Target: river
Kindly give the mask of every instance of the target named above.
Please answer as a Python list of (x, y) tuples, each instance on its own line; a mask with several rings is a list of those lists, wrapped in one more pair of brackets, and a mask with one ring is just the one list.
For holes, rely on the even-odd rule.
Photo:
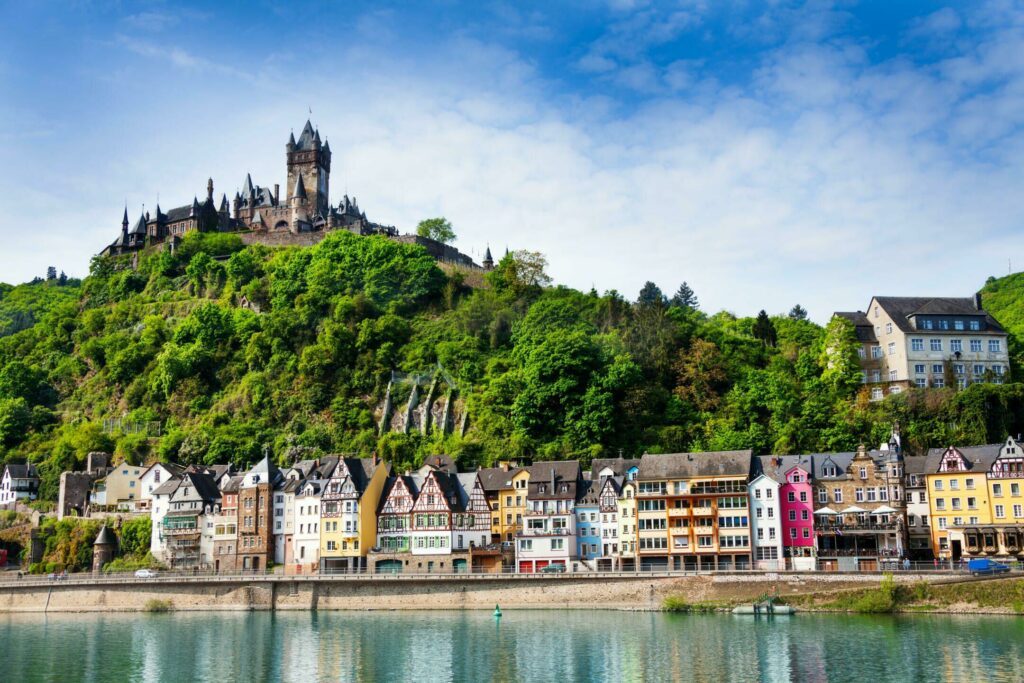
[(899, 617), (879, 616), (802, 615), (770, 619), (727, 615), (695, 615), (602, 611), (521, 611), (507, 611), (500, 621), (485, 612), (297, 612), (40, 615), (0, 615), (0, 681), (40, 681), (378, 681), (740, 681), (863, 682), (902, 681), (1024, 681), (1024, 620), (1012, 617), (923, 615)]

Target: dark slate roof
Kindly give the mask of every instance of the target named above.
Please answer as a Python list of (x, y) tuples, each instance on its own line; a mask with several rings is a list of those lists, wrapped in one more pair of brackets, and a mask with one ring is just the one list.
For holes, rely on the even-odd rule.
[[(969, 471), (977, 473), (985, 473), (990, 469), (997, 459), (1004, 443), (992, 444), (962, 447), (955, 447), (966, 459), (969, 467)], [(942, 457), (948, 448), (931, 448), (927, 453), (924, 474), (933, 474), (938, 473)]]
[(834, 315), (849, 320), (854, 326), (857, 339), (861, 342), (877, 342), (877, 338), (875, 334), (874, 327), (868, 319), (865, 313), (861, 311), (851, 312), (841, 312), (834, 312)]
[(597, 506), (599, 503), (600, 492), (602, 487), (599, 482), (587, 480), (581, 483), (577, 497), (577, 504)]
[(153, 491), (151, 495), (166, 495), (173, 494), (181, 484), (181, 477), (176, 476), (167, 480)]
[(439, 469), (451, 473), (457, 473), (457, 465), (455, 461), (451, 456), (442, 454), (428, 456), (424, 460), (423, 465), (431, 467), (433, 469)]
[[(577, 496), (577, 488), (582, 479), (582, 474), (579, 462), (575, 460), (568, 461), (547, 461), (535, 463), (528, 468), (530, 473), (530, 480), (528, 488), (528, 497), (532, 499), (568, 499), (575, 500)], [(568, 488), (564, 492), (560, 490), (563, 483), (567, 484)], [(540, 493), (540, 485), (545, 485), (545, 493)]]
[(235, 493), (239, 491), (242, 482), (244, 478), (243, 473), (238, 475), (230, 476), (223, 480), (220, 489), (222, 493)]
[(213, 503), (221, 498), (221, 493), (216, 484), (213, 477), (209, 474), (203, 473), (188, 473), (183, 477), (189, 479), (204, 503)]
[(762, 474), (781, 484), (785, 483), (785, 474), (794, 467), (799, 466), (813, 476), (813, 460), (811, 455), (765, 455), (754, 457), (751, 475), (752, 479)]
[(314, 140), (316, 139), (316, 135), (310, 121), (308, 119), (298, 140), (295, 144), (295, 150), (301, 150), (312, 149), (314, 146)]
[(751, 468), (752, 449), (747, 450), (694, 453), (656, 454), (644, 454), (641, 459), (641, 463), (637, 478), (641, 480), (657, 480), (669, 478), (688, 478), (708, 476), (749, 476)]
[(387, 476), (378, 505), (378, 515), (381, 512), (396, 482), (400, 479), (404, 482), (407, 489), (410, 493), (414, 502), (418, 496), (420, 488), (420, 483), (417, 479), (410, 475)]
[(524, 469), (520, 467), (511, 467), (507, 470), (500, 467), (494, 467), (490, 468), (483, 468), (478, 471), (482, 486), (485, 492), (492, 493), (504, 488), (511, 486), (512, 477)]
[(16, 463), (6, 464), (6, 468), (12, 478), (38, 478), (38, 473), (35, 465), (30, 463), (17, 464)]
[[(986, 319), (986, 329), (980, 332), (1004, 332), (998, 322), (984, 311), (975, 308), (973, 298), (896, 297), (881, 296), (873, 298), (889, 315), (903, 332), (919, 332), (911, 324), (909, 318), (915, 315), (981, 316)], [(928, 330), (928, 332), (954, 332), (951, 330)], [(955, 331), (962, 334), (964, 331)]]
[(144, 235), (147, 233), (146, 227), (146, 218), (144, 214), (140, 214), (138, 221), (129, 230), (129, 234)]
[(295, 197), (304, 199), (307, 198), (307, 195), (303, 180), (301, 172), (299, 174), (296, 183), (295, 189), (292, 196)]
[(186, 206), (171, 208), (165, 215), (165, 220), (168, 222), (175, 222), (189, 218), (192, 213), (192, 205), (186, 205)]
[(926, 474), (927, 458), (926, 456), (910, 456), (904, 458), (905, 474)]
[(117, 541), (116, 537), (112, 530), (108, 526), (103, 525), (94, 542), (94, 545), (116, 545)]

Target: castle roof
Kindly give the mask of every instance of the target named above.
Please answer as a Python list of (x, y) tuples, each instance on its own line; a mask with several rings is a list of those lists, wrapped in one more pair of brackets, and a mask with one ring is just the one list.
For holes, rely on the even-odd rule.
[(295, 150), (306, 150), (314, 148), (314, 144), (319, 142), (318, 135), (315, 133), (310, 121), (308, 119), (299, 138), (295, 146)]
[(144, 235), (146, 234), (146, 218), (145, 214), (141, 214), (138, 220), (133, 227), (129, 230), (129, 234)]
[(304, 199), (308, 198), (304, 185), (301, 173), (299, 173), (294, 192), (293, 197)]
[(94, 545), (116, 545), (116, 537), (108, 526), (103, 525), (94, 542)]

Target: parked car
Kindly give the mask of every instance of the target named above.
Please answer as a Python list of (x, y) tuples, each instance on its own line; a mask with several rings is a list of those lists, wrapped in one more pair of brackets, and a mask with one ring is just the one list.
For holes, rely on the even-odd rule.
[(540, 573), (564, 573), (566, 569), (565, 565), (559, 563), (557, 564), (550, 564), (540, 569)]
[(981, 575), (1005, 573), (1010, 572), (1010, 567), (1006, 565), (987, 558), (970, 559), (968, 565), (968, 569), (972, 575)]
[(149, 579), (157, 577), (157, 572), (153, 570), (149, 569), (139, 569), (134, 573), (135, 578), (142, 579)]

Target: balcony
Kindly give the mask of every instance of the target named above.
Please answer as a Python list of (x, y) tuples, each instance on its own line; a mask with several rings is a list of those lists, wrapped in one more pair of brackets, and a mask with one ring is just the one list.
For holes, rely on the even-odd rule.
[(705, 517), (710, 517), (714, 515), (713, 508), (710, 506), (704, 506), (702, 507), (693, 507), (692, 510), (693, 516), (698, 517), (702, 516)]
[(870, 522), (866, 521), (862, 521), (847, 523), (824, 523), (815, 525), (815, 530), (825, 534), (848, 533), (876, 533), (897, 531), (901, 529), (900, 521), (894, 520), (886, 522), (874, 521)]

